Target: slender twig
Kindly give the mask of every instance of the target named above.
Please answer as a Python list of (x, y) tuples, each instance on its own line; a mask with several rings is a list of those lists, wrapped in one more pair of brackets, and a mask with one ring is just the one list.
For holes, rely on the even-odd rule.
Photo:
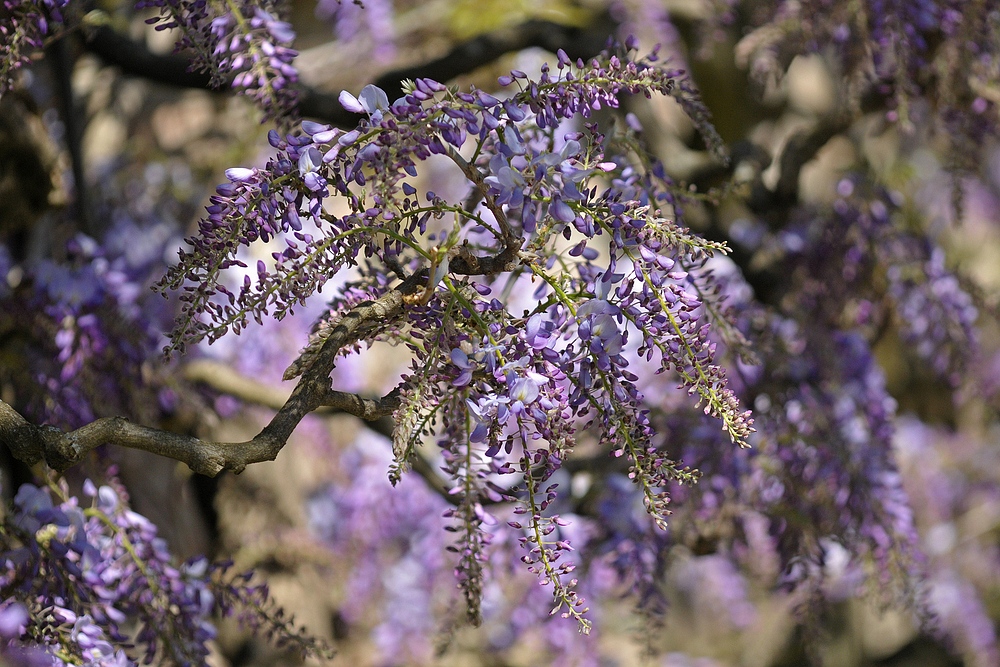
[[(263, 383), (243, 375), (225, 363), (204, 359), (188, 363), (183, 370), (183, 377), (190, 382), (203, 384), (215, 390), (245, 402), (275, 409), (280, 409), (287, 399), (288, 393), (280, 388)], [(426, 481), (429, 488), (448, 502), (456, 506), (460, 505), (460, 499), (449, 492), (451, 487), (435, 470), (433, 464), (424, 457), (420, 452), (416, 452), (411, 464), (412, 470)], [(390, 439), (394, 425), (390, 418), (384, 417), (379, 419), (363, 421), (366, 427)], [(332, 408), (320, 408), (313, 413), (319, 416), (331, 416), (349, 413), (345, 411)]]
[(457, 45), (447, 54), (433, 61), (389, 72), (379, 77), (374, 83), (387, 92), (390, 100), (402, 94), (402, 81), (424, 78), (445, 82), (495, 61), (503, 55), (534, 47), (544, 49), (552, 53), (562, 49), (572, 58), (588, 59), (596, 55), (607, 46), (608, 39), (614, 32), (616, 25), (608, 15), (601, 15), (583, 29), (543, 20), (531, 20), (481, 35)]
[[(480, 36), (456, 46), (446, 55), (433, 61), (383, 74), (375, 83), (387, 92), (391, 101), (402, 95), (402, 82), (407, 79), (425, 78), (447, 81), (494, 61), (506, 54), (533, 47), (544, 48), (553, 52), (562, 47), (571, 57), (588, 58), (600, 52), (613, 32), (614, 24), (604, 16), (586, 28), (577, 28), (546, 21), (533, 20)], [(100, 26), (90, 30), (84, 46), (108, 64), (118, 67), (125, 73), (153, 81), (181, 87), (229, 92), (232, 88), (226, 84), (216, 89), (208, 72), (191, 71), (191, 59), (181, 54), (154, 54), (143, 44), (133, 40), (107, 26)], [(338, 95), (324, 92), (307, 85), (299, 85), (298, 109), (299, 115), (342, 127), (356, 127), (358, 116), (345, 110), (338, 100)]]

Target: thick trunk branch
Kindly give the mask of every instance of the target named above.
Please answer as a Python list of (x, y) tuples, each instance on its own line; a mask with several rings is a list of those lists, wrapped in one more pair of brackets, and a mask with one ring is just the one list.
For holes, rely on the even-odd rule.
[[(142, 450), (185, 463), (196, 473), (213, 476), (226, 469), (238, 473), (253, 463), (274, 460), (304, 416), (312, 412), (343, 412), (371, 422), (384, 419), (399, 407), (397, 390), (381, 398), (369, 398), (332, 389), (330, 375), (340, 351), (361, 338), (374, 327), (400, 317), (405, 306), (405, 298), (424, 287), (428, 272), (424, 270), (416, 273), (380, 298), (355, 306), (340, 319), (303, 367), (300, 380), (286, 399), (280, 389), (268, 388), (208, 361), (194, 362), (184, 370), (188, 380), (206, 382), (227, 393), (276, 408), (276, 414), (260, 433), (249, 441), (237, 443), (214, 442), (136, 424), (123, 417), (101, 418), (68, 433), (52, 426), (31, 424), (11, 406), (0, 400), (0, 440), (18, 460), (31, 465), (43, 460), (55, 470), (62, 471), (80, 462), (87, 453), (104, 444)], [(458, 273), (473, 272), (468, 259), (458, 258)], [(423, 465), (421, 473), (434, 487), (440, 480)], [(489, 263), (509, 263), (499, 256), (475, 259)]]
[(99, 446), (106, 444), (143, 450), (183, 462), (195, 472), (213, 477), (223, 470), (242, 471), (249, 464), (275, 459), (302, 418), (319, 408), (330, 408), (357, 416), (366, 420), (374, 420), (392, 414), (399, 404), (395, 391), (380, 399), (366, 398), (332, 389), (330, 375), (339, 351), (352, 340), (354, 333), (370, 324), (392, 316), (403, 307), (403, 295), (417, 290), (423, 277), (417, 275), (374, 301), (359, 305), (347, 314), (318, 351), (293, 391), (264, 429), (250, 441), (239, 443), (213, 442), (135, 424), (122, 417), (102, 418), (68, 433), (50, 426), (32, 424), (5, 402), (0, 399), (0, 440), (18, 460), (31, 465), (43, 460), (53, 469), (62, 471), (80, 462), (87, 453)]

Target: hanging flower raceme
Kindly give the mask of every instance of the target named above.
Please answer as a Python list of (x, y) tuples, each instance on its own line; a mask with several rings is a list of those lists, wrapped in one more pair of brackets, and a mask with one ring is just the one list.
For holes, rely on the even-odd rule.
[[(558, 520), (545, 514), (557, 490), (544, 482), (559, 469), (577, 441), (591, 432), (614, 456), (624, 456), (656, 522), (665, 526), (668, 482), (694, 479), (691, 472), (659, 454), (630, 357), (658, 355), (662, 372), (671, 372), (706, 413), (718, 418), (734, 442), (745, 446), (753, 422), (730, 391), (707, 334), (712, 322), (676, 262), (727, 251), (723, 245), (702, 240), (683, 228), (663, 192), (665, 180), (655, 163), (644, 170), (645, 154), (633, 136), (611, 146), (595, 126), (578, 124), (627, 93), (672, 93), (680, 75), (626, 52), (574, 64), (561, 52), (555, 73), (546, 68), (537, 82), (518, 71), (500, 81), (511, 89), (505, 100), (479, 91), (462, 92), (422, 78), (410, 84), (402, 98), (392, 102), (376, 87), (339, 95), (344, 108), (361, 116), (357, 129), (345, 132), (306, 121), (296, 135), (269, 137), (278, 154), (261, 169), (230, 169), (195, 237), (161, 286), (184, 289), (184, 311), (172, 338), (176, 347), (244, 328), (249, 317), (282, 316), (340, 271), (355, 264), (363, 277), (337, 296), (300, 357), (285, 373), (288, 380), (306, 371), (334, 332), (351, 330), (340, 353), (380, 340), (409, 346), (415, 359), (398, 390), (392, 479), (396, 482), (426, 438), (435, 435), (460, 505), (448, 515), (460, 524), (463, 585), (473, 618), (482, 581), (479, 552), (490, 543), (482, 528), (481, 501), (492, 495), (519, 503), (526, 564), (554, 589), (556, 610), (585, 622)], [(458, 202), (414, 187), (423, 162), (433, 155), (445, 156), (465, 177), (467, 192)], [(287, 247), (244, 275), (238, 294), (226, 288), (221, 278), (229, 268), (243, 269), (242, 248), (276, 238)], [(404, 287), (405, 295), (375, 323), (352, 322), (365, 303), (387, 302)], [(508, 296), (515, 281), (535, 283), (534, 302), (520, 307)], [(331, 198), (344, 202), (335, 216), (326, 202)]]

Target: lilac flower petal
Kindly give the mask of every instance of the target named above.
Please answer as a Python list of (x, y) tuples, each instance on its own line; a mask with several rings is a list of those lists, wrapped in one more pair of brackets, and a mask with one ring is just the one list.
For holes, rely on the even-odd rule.
[(371, 114), (373, 114), (377, 111), (384, 111), (389, 109), (389, 101), (385, 92), (380, 88), (372, 84), (368, 84), (363, 88), (359, 97), (361, 106)]
[(302, 120), (301, 127), (305, 134), (312, 136), (331, 129), (330, 125), (326, 125), (307, 120)]
[(340, 93), (338, 100), (345, 110), (354, 113), (365, 113), (366, 109), (358, 99), (345, 90)]
[(249, 180), (254, 176), (256, 172), (254, 169), (246, 168), (231, 168), (226, 170), (225, 175), (232, 182), (244, 182)]

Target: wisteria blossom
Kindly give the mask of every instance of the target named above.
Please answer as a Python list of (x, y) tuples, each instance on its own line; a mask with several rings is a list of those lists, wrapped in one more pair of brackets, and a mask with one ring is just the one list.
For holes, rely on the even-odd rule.
[[(356, 646), (375, 664), (426, 664), (469, 646), (515, 664), (519, 649), (548, 664), (603, 664), (604, 640), (627, 627), (662, 664), (755, 664), (821, 656), (854, 600), (888, 611), (920, 641), (974, 664), (995, 664), (997, 467), (987, 442), (997, 427), (995, 230), (1000, 11), (989, 1), (716, 0), (693, 9), (654, 0), (577, 3), (475, 3), (483, 33), (460, 39), (465, 4), (319, 0), (319, 33), (303, 19), (314, 11), (275, 0), (153, 0), (94, 7), (64, 0), (2, 0), (0, 15), (0, 113), (14, 129), (0, 128), (0, 438), (11, 454), (2, 471), (7, 510), (0, 519), (0, 663), (69, 665), (206, 664), (213, 652), (255, 652), (257, 637), (236, 640), (224, 616), (299, 657), (331, 655), (320, 634)], [(136, 511), (116, 463), (125, 448), (171, 460), (205, 523), (209, 555), (180, 560), (165, 528)], [(383, 74), (368, 84), (300, 79), (295, 59), (321, 33), (337, 49), (363, 49)], [(190, 87), (209, 120), (172, 155), (163, 128), (193, 120), (162, 113), (173, 94), (132, 78)], [(308, 613), (309, 633), (278, 605), (261, 576), (324, 582)], [(230, 524), (267, 534), (250, 510), (260, 504), (282, 525), (275, 547), (241, 544)], [(247, 97), (264, 117), (260, 133), (233, 131), (227, 95)], [(97, 175), (89, 152), (116, 130), (128, 138)], [(746, 653), (764, 628), (788, 626), (769, 659)], [(173, 180), (131, 167), (161, 160), (191, 161)], [(108, 34), (130, 55), (106, 69)], [(35, 172), (51, 174), (40, 196), (24, 184)], [(947, 215), (923, 203), (948, 191)], [(312, 441), (308, 455), (295, 450), (292, 433)], [(662, 41), (640, 45), (631, 30)], [(168, 55), (153, 30), (177, 46)]]

